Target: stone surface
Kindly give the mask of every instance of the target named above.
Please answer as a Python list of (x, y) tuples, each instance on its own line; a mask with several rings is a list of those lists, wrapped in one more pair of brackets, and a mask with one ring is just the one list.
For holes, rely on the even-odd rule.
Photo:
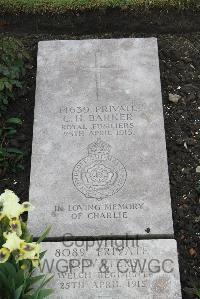
[(122, 241), (118, 240), (104, 240), (83, 242), (45, 243), (44, 248), (48, 250), (45, 259), (43, 260), (42, 267), (44, 273), (54, 273), (54, 277), (49, 286), (55, 290), (55, 294), (49, 298), (56, 299), (132, 299), (182, 299), (181, 292), (177, 255), (176, 240), (146, 240), (140, 241), (126, 240)]
[(35, 236), (38, 236), (47, 224), (53, 224), (50, 237), (57, 237), (69, 234), (76, 236), (131, 235), (172, 235), (173, 231), (164, 128), (157, 43), (156, 39), (152, 38), (145, 39), (127, 39), (64, 41), (49, 41), (39, 42), (35, 115), (32, 160), (30, 195), (30, 200), (37, 208), (29, 217), (29, 224)]
[(176, 94), (171, 94), (170, 92), (169, 97), (169, 101), (173, 102), (174, 103), (178, 103), (178, 102), (181, 98), (181, 96)]
[(196, 172), (199, 173), (200, 173), (200, 166), (197, 166), (196, 168)]

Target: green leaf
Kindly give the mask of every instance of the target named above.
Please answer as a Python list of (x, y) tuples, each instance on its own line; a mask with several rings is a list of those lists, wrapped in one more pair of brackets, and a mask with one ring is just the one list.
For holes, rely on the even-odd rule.
[(33, 295), (27, 294), (23, 296), (23, 299), (37, 299), (37, 297)]
[(3, 287), (8, 289), (9, 290), (10, 289), (10, 285), (8, 280), (6, 276), (3, 272), (3, 271), (0, 270), (0, 282)]
[(22, 83), (21, 82), (17, 80), (13, 80), (12, 83), (16, 85), (15, 86), (21, 89), (22, 87)]
[(5, 87), (11, 91), (12, 91), (12, 84), (7, 81), (6, 80), (4, 84), (5, 86)]
[(16, 117), (11, 117), (13, 118), (9, 118), (6, 122), (10, 124), (13, 124), (22, 125), (22, 120), (21, 119)]
[(13, 135), (16, 134), (17, 130), (15, 129), (10, 129), (7, 133), (8, 137), (9, 135)]
[(12, 126), (10, 126), (8, 127), (3, 128), (6, 130), (16, 129)]
[(46, 285), (53, 279), (54, 275), (50, 275), (46, 276), (46, 277), (41, 284), (40, 288), (38, 289), (41, 289)]
[(22, 293), (23, 289), (23, 285), (21, 285), (15, 292), (15, 294), (14, 299), (20, 299), (20, 297)]
[(3, 91), (4, 89), (4, 81), (2, 80), (0, 80), (0, 91)]
[(6, 153), (4, 149), (2, 148), (0, 148), (0, 154), (4, 155)]
[(22, 285), (24, 284), (25, 280), (25, 274), (24, 270), (20, 269), (22, 270), (17, 271), (15, 277), (15, 282), (16, 288), (18, 288)]
[(44, 287), (44, 286), (48, 284), (51, 279), (52, 281), (53, 275), (47, 276), (45, 274), (45, 277), (39, 286), (36, 292), (38, 295), (39, 293)]
[(51, 289), (44, 289), (40, 291), (38, 295), (38, 299), (42, 299), (47, 297), (54, 293), (55, 292)]
[(10, 153), (23, 155), (23, 152), (20, 150), (16, 148), (7, 148), (7, 152)]
[(200, 299), (200, 289), (198, 289), (195, 291), (195, 295), (197, 295)]
[(51, 229), (51, 226), (47, 227), (47, 228), (38, 240), (37, 243), (41, 243), (47, 236), (49, 233)]
[(28, 283), (28, 287), (31, 286), (40, 280), (45, 278), (45, 273), (44, 275), (40, 275), (32, 277), (30, 277)]
[(15, 268), (11, 263), (7, 262), (5, 263), (4, 264), (4, 271), (6, 271), (8, 276), (14, 277), (16, 273), (16, 269)]
[(47, 251), (44, 251), (40, 253), (40, 259), (42, 259), (45, 255)]
[(16, 168), (20, 170), (24, 170), (25, 168), (22, 164), (18, 164), (17, 163)]
[[(49, 282), (53, 277), (53, 275), (50, 276), (45, 276), (45, 277), (42, 282), (39, 286), (35, 294), (36, 298), (41, 299), (46, 297), (50, 295), (50, 293), (51, 295), (53, 291), (49, 289), (48, 288), (48, 292), (47, 293), (45, 289), (43, 289), (45, 285), (47, 285)], [(44, 296), (42, 297), (39, 296)]]
[(8, 101), (6, 97), (3, 98), (3, 102), (6, 106), (8, 103)]

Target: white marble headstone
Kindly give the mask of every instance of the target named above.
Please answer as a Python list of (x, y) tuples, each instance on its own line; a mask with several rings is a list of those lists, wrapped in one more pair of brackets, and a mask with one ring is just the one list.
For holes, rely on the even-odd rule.
[(173, 235), (173, 231), (164, 128), (157, 43), (156, 38), (131, 39), (46, 41), (39, 43), (37, 73), (37, 84), (31, 173), (30, 202), (38, 208), (29, 217), (29, 225), (34, 235), (38, 236), (47, 224), (52, 224), (51, 237), (56, 237), (66, 235), (82, 236), (125, 235)]
[(81, 242), (83, 241), (59, 243), (44, 243), (43, 248), (47, 250), (47, 254), (41, 265), (41, 272), (54, 274), (54, 278), (48, 286), (53, 288), (55, 292), (50, 298), (55, 299), (182, 299), (181, 293), (177, 254), (176, 241), (172, 240), (147, 240), (143, 241), (123, 240), (114, 240), (110, 241), (100, 240), (96, 241)]

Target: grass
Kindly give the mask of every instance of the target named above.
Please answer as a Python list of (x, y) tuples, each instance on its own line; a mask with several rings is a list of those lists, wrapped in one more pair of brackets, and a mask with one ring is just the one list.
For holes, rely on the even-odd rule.
[(172, 7), (179, 9), (186, 9), (191, 8), (196, 10), (200, 10), (200, 0), (0, 0), (0, 12), (13, 12), (17, 13), (22, 12), (41, 13), (48, 12), (60, 13), (65, 12), (69, 10), (81, 10), (85, 9), (106, 8), (114, 8), (118, 7), (136, 9), (140, 8), (141, 9), (158, 8), (167, 9)]

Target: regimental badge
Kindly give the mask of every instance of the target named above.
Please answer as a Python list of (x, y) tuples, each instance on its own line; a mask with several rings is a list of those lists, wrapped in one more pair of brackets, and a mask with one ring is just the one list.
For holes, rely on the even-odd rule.
[(88, 146), (88, 156), (87, 156), (79, 161), (74, 168), (72, 174), (73, 182), (78, 191), (85, 195), (85, 197), (90, 198), (95, 198), (98, 200), (111, 196), (118, 192), (124, 185), (126, 181), (127, 175), (126, 170), (124, 166), (119, 160), (114, 157), (110, 155), (111, 150), (111, 146), (105, 142), (98, 138), (97, 141), (93, 143)]

